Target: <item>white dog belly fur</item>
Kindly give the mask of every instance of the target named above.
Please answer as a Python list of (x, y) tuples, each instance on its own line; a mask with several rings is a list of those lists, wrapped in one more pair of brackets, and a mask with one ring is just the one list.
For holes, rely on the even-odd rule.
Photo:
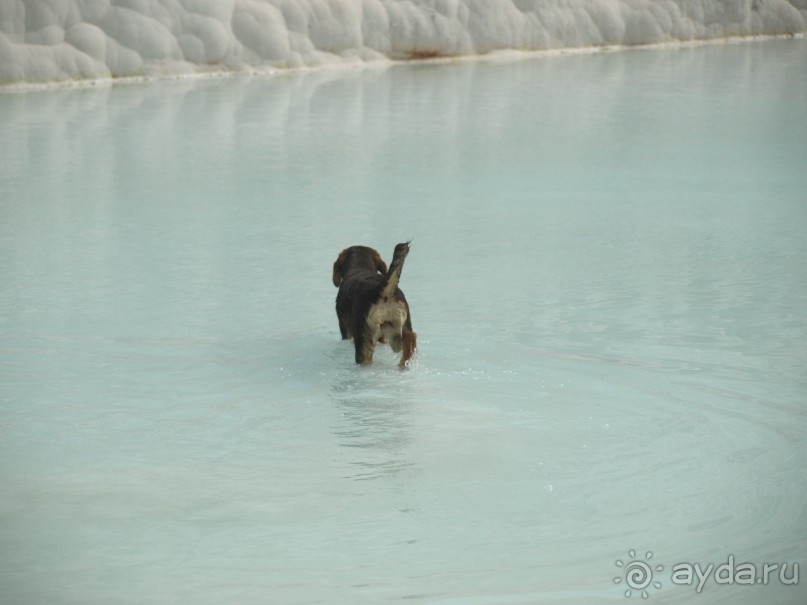
[(407, 314), (405, 306), (402, 302), (396, 301), (388, 301), (382, 300), (375, 304), (368, 314), (367, 323), (373, 342), (384, 336), (392, 347), (393, 351), (400, 352), (403, 326), (407, 318)]

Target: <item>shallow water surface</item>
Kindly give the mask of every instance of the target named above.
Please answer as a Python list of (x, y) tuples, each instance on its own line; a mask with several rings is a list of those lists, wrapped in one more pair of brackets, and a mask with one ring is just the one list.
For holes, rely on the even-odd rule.
[[(788, 584), (796, 565), (807, 565), (807, 379), (807, 237), (807, 44), (797, 40), (471, 63), (435, 64), (200, 82), (178, 82), (0, 95), (0, 585), (8, 603), (379, 603), (405, 601), (446, 604), (625, 602), (625, 589), (659, 603), (803, 603), (806, 583)], [(369, 369), (354, 366), (351, 344), (339, 342), (330, 272), (339, 250), (354, 243), (372, 245), (389, 261), (395, 242), (414, 239), (402, 278), (421, 346), (414, 367), (400, 373), (393, 353), (382, 349)], [(675, 564), (720, 565), (730, 559), (755, 565), (786, 564), (786, 574), (752, 586), (708, 580), (701, 590), (671, 580)], [(643, 585), (625, 571), (630, 563), (651, 562), (652, 583)]]

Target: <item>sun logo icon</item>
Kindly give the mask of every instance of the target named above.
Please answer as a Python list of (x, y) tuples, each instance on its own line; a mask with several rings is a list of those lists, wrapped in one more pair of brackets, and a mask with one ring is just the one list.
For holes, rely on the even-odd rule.
[(620, 576), (614, 578), (614, 583), (619, 584), (624, 580), (628, 588), (624, 594), (626, 598), (630, 598), (634, 590), (640, 593), (643, 599), (647, 599), (650, 596), (646, 589), (652, 585), (655, 589), (660, 589), (663, 585), (658, 581), (653, 581), (653, 571), (663, 571), (663, 565), (657, 565), (653, 568), (650, 562), (653, 555), (649, 550), (645, 555), (645, 560), (636, 559), (636, 551), (632, 549), (627, 552), (631, 560), (626, 563), (618, 559), (615, 561), (615, 565), (620, 568), (624, 569), (624, 577)]

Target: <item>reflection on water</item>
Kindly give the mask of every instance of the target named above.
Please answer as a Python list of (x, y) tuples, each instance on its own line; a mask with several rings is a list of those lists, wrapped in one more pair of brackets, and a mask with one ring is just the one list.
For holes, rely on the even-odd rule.
[[(411, 381), (401, 376), (395, 376), (392, 372), (402, 373), (398, 370), (376, 371), (364, 368), (358, 371), (354, 368), (338, 373), (332, 385), (330, 395), (341, 417), (332, 430), (342, 448), (348, 448), (348, 462), (350, 469), (346, 477), (358, 480), (369, 480), (394, 476), (405, 471), (413, 471), (414, 463), (409, 458), (409, 451), (413, 444), (411, 433), (414, 427), (412, 417), (414, 404)], [(361, 452), (349, 452), (353, 448), (359, 448)]]

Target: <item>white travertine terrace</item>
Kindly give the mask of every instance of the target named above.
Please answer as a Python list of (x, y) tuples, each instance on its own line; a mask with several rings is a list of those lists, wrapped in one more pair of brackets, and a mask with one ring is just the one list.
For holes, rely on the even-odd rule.
[(503, 50), (538, 50), (637, 45), (750, 36), (802, 34), (807, 27), (807, 0), (0, 0), (0, 84), (54, 82), (94, 79), (319, 66), (335, 63), (478, 55)]

